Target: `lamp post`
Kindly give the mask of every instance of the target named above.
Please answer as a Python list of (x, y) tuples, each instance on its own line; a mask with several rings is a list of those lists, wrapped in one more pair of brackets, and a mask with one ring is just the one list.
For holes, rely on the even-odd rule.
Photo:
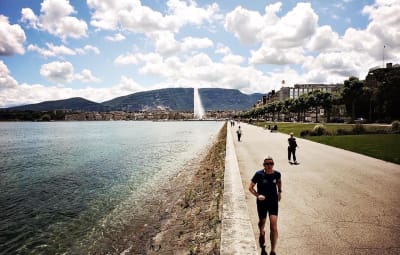
[(383, 69), (385, 67), (384, 62), (384, 53), (386, 45), (383, 45), (382, 57), (383, 65)]

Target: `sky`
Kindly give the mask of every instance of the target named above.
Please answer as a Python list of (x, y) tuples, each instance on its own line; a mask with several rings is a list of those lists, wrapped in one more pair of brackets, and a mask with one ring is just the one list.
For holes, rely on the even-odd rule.
[(287, 0), (277, 1), (261, 0), (249, 1), (227, 0), (221, 1), (201, 0), (8, 0), (0, 0), (0, 108), (77, 97), (82, 97), (95, 102), (103, 102), (117, 97), (148, 90), (177, 87), (220, 88), (238, 89), (244, 93), (265, 93), (283, 86), (306, 83), (341, 83), (352, 75), (363, 80), (371, 67), (383, 66), (385, 62), (400, 63), (400, 0), (325, 0), (301, 1)]

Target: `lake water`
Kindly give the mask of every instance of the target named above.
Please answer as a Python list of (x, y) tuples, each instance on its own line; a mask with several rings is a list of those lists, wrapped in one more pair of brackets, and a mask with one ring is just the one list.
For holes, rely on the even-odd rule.
[(89, 234), (97, 229), (98, 225), (104, 225), (105, 219), (124, 219), (124, 213), (140, 205), (143, 196), (163, 185), (170, 177), (176, 175), (185, 164), (206, 149), (213, 140), (222, 126), (222, 122), (201, 121), (185, 122), (157, 122), (111, 121), (109, 122), (61, 122), (39, 123), (12, 122), (0, 123), (0, 254), (72, 254), (71, 249), (77, 242), (82, 243), (95, 234)]

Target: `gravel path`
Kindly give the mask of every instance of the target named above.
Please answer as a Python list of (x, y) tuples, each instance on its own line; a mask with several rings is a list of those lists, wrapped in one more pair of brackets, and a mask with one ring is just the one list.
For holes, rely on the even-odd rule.
[(246, 124), (240, 123), (242, 130), (242, 141), (238, 143), (235, 132), (238, 125), (230, 129), (233, 138), (250, 218), (254, 231), (255, 239), (258, 240), (257, 217), (255, 198), (248, 190), (249, 183), (256, 170), (262, 169), (262, 159), (268, 155), (274, 157), (275, 167), (282, 175), (283, 188), (282, 199), (280, 203), (278, 227), (279, 235), (277, 250), (278, 255), (313, 254), (346, 254), (353, 255), (366, 254), (370, 255), (379, 254), (400, 254), (400, 165), (390, 163), (355, 153), (298, 138), (297, 158), (301, 165), (290, 165), (287, 160), (287, 141), (288, 135), (279, 133), (271, 133), (267, 130)]

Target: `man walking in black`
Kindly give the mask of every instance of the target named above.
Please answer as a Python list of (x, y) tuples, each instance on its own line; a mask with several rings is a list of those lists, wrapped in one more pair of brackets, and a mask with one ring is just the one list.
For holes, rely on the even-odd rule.
[[(296, 158), (296, 149), (298, 146), (295, 138), (293, 133), (290, 133), (290, 138), (288, 138), (288, 144), (289, 142), (288, 151), (288, 160), (290, 164), (298, 164)], [(293, 162), (291, 161), (291, 157), (293, 154)]]
[[(282, 187), (281, 180), (281, 173), (273, 169), (274, 163), (273, 159), (270, 156), (264, 159), (263, 164), (264, 168), (256, 172), (251, 181), (249, 188), (250, 192), (257, 197), (257, 209), (259, 218), (259, 222), (258, 224), (260, 232), (259, 240), (260, 246), (264, 252), (265, 248), (265, 227), (267, 214), (269, 214), (270, 228), (270, 232), (271, 250), (270, 255), (276, 255), (275, 250), (278, 237), (277, 220), (278, 222), (278, 203), (281, 198)], [(257, 190), (255, 190), (255, 186), (257, 186)]]

